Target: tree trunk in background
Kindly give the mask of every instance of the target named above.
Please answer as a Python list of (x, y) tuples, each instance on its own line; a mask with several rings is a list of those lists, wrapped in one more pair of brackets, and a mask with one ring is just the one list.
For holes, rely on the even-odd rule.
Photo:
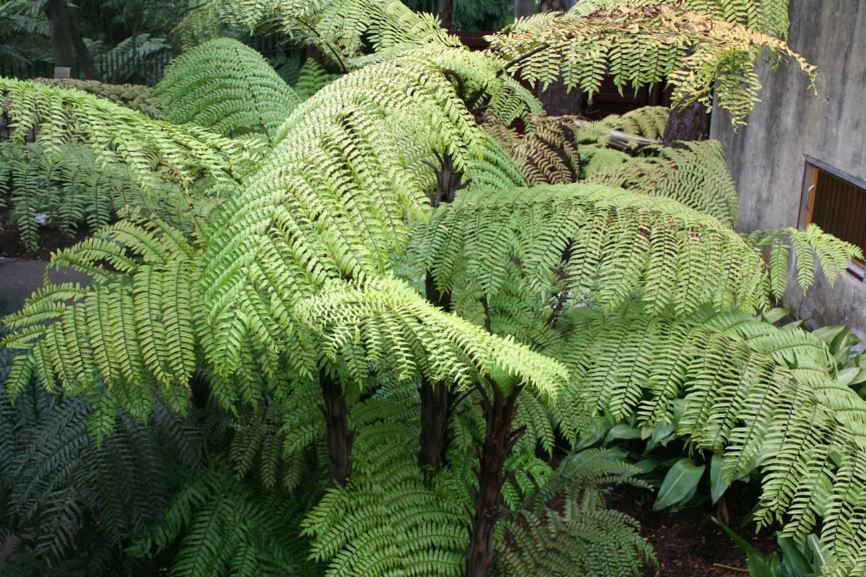
[(493, 400), (483, 397), (482, 404), (486, 425), (485, 436), (478, 473), (478, 490), (475, 496), (475, 509), (473, 521), (470, 531), (470, 541), (466, 559), (465, 577), (489, 577), (490, 569), (495, 560), (495, 530), (502, 511), (502, 495), (501, 491), (505, 478), (505, 462), (515, 442), (523, 432), (512, 432), (512, 425), (516, 410), (516, 401), (520, 388), (515, 388), (507, 398), (496, 384), (493, 384)]
[[(547, 90), (539, 91), (537, 95), (543, 104), (548, 115), (557, 116), (581, 114), (584, 110), (583, 95), (579, 90), (575, 89), (568, 91), (563, 81), (557, 80), (549, 86)], [(540, 12), (546, 12), (555, 11), (564, 12), (575, 4), (574, 0), (542, 0), (540, 4)]]
[(77, 61), (86, 78), (90, 80), (101, 80), (100, 75), (94, 63), (92, 56), (84, 43), (70, 12), (67, 0), (47, 0), (44, 10), (49, 21), (49, 29), (55, 61), (55, 68), (66, 68), (73, 69), (77, 59)]
[(708, 138), (710, 122), (708, 111), (704, 105), (696, 102), (682, 108), (672, 107), (664, 135), (663, 141), (666, 146), (673, 146), (676, 141), (685, 141), (704, 140)]
[(49, 22), (49, 30), (55, 63), (55, 68), (73, 68), (75, 64), (75, 56), (69, 24), (69, 11), (65, 0), (48, 0), (44, 9)]
[(515, 19), (528, 17), (536, 13), (536, 5), (535, 0), (515, 0), (515, 4), (514, 13)]
[(327, 447), (330, 463), (331, 480), (342, 487), (347, 483), (352, 473), (352, 448), (354, 433), (349, 426), (348, 410), (346, 399), (339, 381), (323, 373), (320, 377), (320, 385), (322, 390), (324, 403), (323, 408), (326, 426)]
[[(419, 390), (421, 401), (421, 414), (420, 449), (419, 461), (422, 467), (434, 472), (444, 466), (450, 440), (449, 427), (453, 396), (447, 384), (442, 382), (432, 383), (424, 377)], [(445, 154), (442, 159), (442, 163), (437, 172), (437, 184), (435, 195), (431, 200), (431, 205), (434, 209), (444, 203), (452, 203), (463, 184), (463, 173), (455, 167), (451, 155)], [(451, 311), (451, 294), (439, 294), (432, 275), (428, 270), (425, 279), (425, 289), (426, 297), (430, 303), (446, 311)]]
[(438, 17), (442, 25), (447, 30), (451, 30), (453, 23), (454, 0), (438, 0)]

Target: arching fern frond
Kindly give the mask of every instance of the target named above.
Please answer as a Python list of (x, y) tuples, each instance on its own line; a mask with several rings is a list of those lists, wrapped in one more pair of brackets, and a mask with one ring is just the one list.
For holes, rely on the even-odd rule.
[(835, 553), (834, 575), (853, 575), (864, 569), (864, 542), (853, 536), (866, 530), (866, 492), (862, 491), (866, 480), (866, 408), (855, 392), (833, 380), (834, 362), (823, 342), (799, 330), (783, 330), (740, 313), (713, 314), (703, 311), (688, 319), (648, 318), (640, 307), (606, 317), (586, 310), (576, 312), (579, 326), (560, 357), (573, 369), (573, 388), (563, 396), (566, 431), (568, 415), (586, 414), (586, 409), (621, 419), (634, 415), (648, 427), (662, 427), (672, 421), (674, 401), (684, 398), (685, 408), (676, 431), (695, 447), (725, 456), (725, 474), (733, 479), (757, 464), (763, 476), (760, 506), (755, 518), (763, 525), (784, 521), (786, 534), (800, 540), (811, 531), (822, 516), (823, 539)]
[(121, 212), (133, 208), (148, 214), (160, 214), (178, 221), (189, 219), (188, 198), (177, 188), (166, 182), (161, 185), (158, 192), (145, 194), (127, 166), (113, 161), (100, 161), (86, 144), (62, 144), (55, 150), (47, 151), (39, 144), (33, 143), (23, 146), (3, 141), (0, 145), (0, 205), (8, 207), (8, 221), (17, 227), (23, 244), (34, 251), (39, 243), (38, 229), (40, 225), (50, 226), (70, 235), (85, 226), (95, 230), (116, 220)]
[(862, 249), (824, 232), (817, 225), (811, 224), (804, 231), (791, 227), (774, 231), (756, 231), (746, 236), (747, 242), (760, 249), (770, 249), (769, 268), (771, 291), (774, 296), (781, 298), (786, 289), (791, 268), (792, 248), (794, 256), (793, 268), (800, 288), (804, 291), (813, 285), (816, 272), (821, 271), (831, 284), (845, 270), (854, 259), (863, 260)]
[(157, 188), (164, 179), (187, 188), (198, 178), (207, 177), (216, 181), (234, 181), (250, 169), (250, 163), (260, 154), (256, 149), (193, 126), (182, 127), (151, 119), (138, 112), (80, 91), (56, 88), (38, 83), (0, 78), (0, 110), (8, 118), (12, 142), (23, 144), (32, 138), (48, 150), (56, 150), (61, 144), (79, 142), (89, 145), (100, 160), (115, 161), (126, 165), (144, 189)]
[(156, 89), (159, 106), (164, 110), (167, 118), (177, 124), (190, 122), (226, 136), (235, 136), (251, 133), (258, 133), (271, 137), (301, 100), (260, 54), (238, 41), (226, 37), (200, 44), (171, 62)]
[[(298, 299), (311, 294), (328, 279), (362, 279), (386, 270), (393, 251), (405, 244), (409, 230), (405, 216), (422, 217), (434, 176), (425, 163), (446, 152), (460, 170), (468, 170), (470, 160), (484, 145), (484, 136), (439, 65), (424, 58), (405, 58), (395, 61), (373, 65), (340, 78), (300, 105), (281, 128), (281, 138), (268, 163), (251, 179), (245, 189), (228, 200), (215, 217), (211, 234), (205, 241), (203, 285), (216, 340), (223, 345), (223, 370), (230, 374), (236, 367), (238, 347), (254, 329), (269, 350), (288, 333), (278, 328), (286, 314), (272, 315), (271, 311), (289, 311)], [(267, 334), (259, 329), (278, 327)]]
[(162, 407), (156, 409), (147, 426), (124, 415), (119, 415), (115, 434), (99, 446), (90, 432), (94, 413), (82, 399), (64, 399), (49, 393), (34, 382), (29, 383), (13, 406), (5, 391), (0, 391), (0, 430), (4, 435), (0, 448), (0, 491), (8, 507), (0, 518), (0, 533), (16, 534), (36, 559), (55, 564), (74, 558), (95, 532), (99, 539), (117, 547), (129, 542), (133, 534), (145, 531), (160, 520), (161, 506), (167, 504), (170, 490), (168, 464), (190, 466), (199, 458), (197, 438), (191, 429)]
[(642, 155), (623, 163), (617, 163), (593, 174), (589, 181), (624, 188), (645, 194), (670, 198), (701, 212), (712, 215), (731, 228), (737, 224), (739, 201), (736, 189), (719, 142), (714, 140), (693, 142), (683, 142), (679, 148), (657, 146), (643, 149)]
[[(58, 267), (67, 266), (91, 276), (93, 286), (86, 288), (73, 284), (47, 285), (32, 296), (21, 310), (3, 320), (12, 332), (1, 342), (4, 347), (29, 352), (15, 357), (12, 374), (6, 384), (11, 398), (19, 395), (32, 375), (36, 375), (47, 389), (55, 390), (61, 382), (65, 395), (101, 398), (96, 405), (100, 417), (92, 423), (94, 433), (101, 437), (111, 432), (117, 410), (121, 407), (135, 417), (146, 420), (159, 399), (177, 412), (186, 412), (188, 401), (188, 383), (195, 370), (200, 347), (207, 344), (197, 280), (197, 264), (192, 258), (193, 250), (179, 231), (157, 221), (145, 228), (123, 223), (104, 229), (95, 237), (56, 255), (52, 264)], [(110, 397), (104, 394), (105, 389), (112, 389)]]
[(479, 285), (488, 296), (499, 292), (511, 267), (519, 268), (529, 290), (540, 293), (558, 277), (570, 291), (573, 302), (590, 301), (609, 310), (632, 298), (638, 288), (642, 289), (641, 299), (656, 313), (671, 305), (681, 312), (693, 311), (709, 301), (721, 309), (736, 303), (744, 307), (760, 308), (766, 301), (763, 266), (759, 253), (717, 220), (668, 199), (656, 198), (594, 185), (579, 184), (563, 186), (543, 186), (488, 195), (466, 193), (453, 204), (437, 208), (429, 224), (418, 229), (411, 246), (421, 267), (431, 271), (440, 291), (451, 291), (459, 273), (461, 282)]
[(217, 465), (192, 477), (173, 499), (165, 514), (165, 521), (159, 529), (136, 544), (133, 552), (141, 556), (149, 556), (180, 544), (170, 573), (177, 577), (243, 577), (252, 575), (313, 577), (319, 573), (306, 561), (307, 545), (298, 535), (297, 525), (299, 514), (285, 498), (263, 492), (235, 478), (227, 468)]
[(296, 308), (297, 316), (323, 337), (322, 354), (333, 362), (340, 360), (349, 377), (362, 389), (367, 382), (371, 365), (384, 374), (392, 375), (398, 380), (410, 379), (419, 373), (433, 382), (448, 382), (465, 389), (482, 379), (491, 379), (508, 388), (509, 382), (530, 385), (547, 397), (554, 397), (565, 372), (557, 362), (537, 354), (507, 338), (499, 338), (433, 306), (406, 285), (396, 280), (375, 280), (365, 286), (327, 290), (322, 295), (300, 302)]
[(757, 101), (760, 84), (755, 68), (757, 60), (768, 50), (773, 59), (790, 58), (800, 66), (812, 82), (816, 70), (778, 38), (758, 33), (744, 26), (713, 18), (706, 13), (694, 11), (686, 0), (637, 0), (604, 7), (586, 6), (582, 2), (567, 14), (545, 13), (517, 23), (510, 31), (491, 36), (491, 49), (504, 61), (509, 72), (529, 82), (547, 85), (561, 77), (568, 88), (578, 88), (592, 97), (599, 89), (602, 81), (609, 73), (617, 87), (660, 84), (666, 80), (674, 87), (673, 97), (675, 104), (682, 105), (697, 101), (710, 105), (714, 97), (720, 107), (731, 112), (734, 124), (742, 123)]
[[(723, 19), (733, 23), (741, 24), (759, 32), (781, 37), (786, 37), (789, 25), (788, 16), (788, 10), (789, 0), (685, 0), (685, 4), (692, 10), (707, 13), (716, 18)], [(581, 5), (571, 8), (573, 12), (587, 13), (599, 9), (614, 9), (625, 6), (658, 5), (654, 0), (582, 0)]]
[(129, 84), (112, 84), (90, 80), (42, 78), (38, 78), (33, 81), (60, 88), (80, 90), (141, 112), (153, 118), (162, 118), (162, 114), (156, 104), (153, 90), (150, 86)]
[[(624, 483), (644, 486), (636, 477), (640, 470), (625, 461), (622, 454), (615, 451), (594, 449), (572, 454), (565, 458), (551, 475), (524, 496), (521, 507), (510, 515), (506, 523), (508, 538), (499, 543), (498, 574), (511, 577), (530, 575), (547, 575), (561, 577), (576, 577), (586, 575), (626, 577), (640, 574), (645, 565), (656, 559), (649, 544), (640, 537), (638, 523), (623, 513), (607, 509), (604, 491), (609, 485)], [(549, 504), (557, 497), (564, 497), (560, 510), (552, 509)]]

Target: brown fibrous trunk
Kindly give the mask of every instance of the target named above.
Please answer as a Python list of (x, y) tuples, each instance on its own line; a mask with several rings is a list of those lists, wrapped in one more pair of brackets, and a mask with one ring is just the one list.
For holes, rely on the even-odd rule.
[(339, 380), (328, 375), (323, 374), (320, 379), (320, 384), (323, 396), (323, 409), (326, 426), (326, 440), (330, 466), (331, 480), (341, 487), (347, 483), (352, 473), (352, 449), (354, 434), (349, 423), (348, 405)]
[(506, 476), (505, 462), (514, 445), (523, 433), (523, 430), (511, 431), (516, 409), (516, 401), (521, 389), (515, 388), (507, 397), (495, 383), (492, 388), (492, 398), (482, 391), (482, 406), (486, 424), (486, 430), (478, 473), (478, 487), (475, 497), (475, 511), (470, 533), (470, 541), (466, 558), (465, 577), (488, 577), (495, 560), (495, 534), (496, 526), (503, 513), (502, 488)]

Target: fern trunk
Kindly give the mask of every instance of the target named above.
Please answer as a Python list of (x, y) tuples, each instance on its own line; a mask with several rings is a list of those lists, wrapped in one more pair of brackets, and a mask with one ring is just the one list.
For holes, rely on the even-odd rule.
[(331, 480), (341, 487), (347, 483), (352, 473), (352, 448), (354, 433), (351, 429), (349, 423), (347, 402), (341, 385), (337, 379), (326, 375), (322, 375), (320, 382), (324, 402), (323, 407), (326, 426), (326, 439), (330, 465)]
[(676, 147), (679, 141), (690, 141), (707, 140), (709, 133), (709, 114), (705, 106), (697, 101), (684, 107), (671, 107), (669, 118), (664, 134), (663, 141), (666, 146)]
[(449, 387), (442, 382), (432, 383), (424, 379), (420, 388), (421, 410), (420, 463), (423, 468), (434, 472), (442, 467), (445, 463), (450, 437), (449, 432), (450, 412), (452, 397)]
[[(422, 467), (435, 472), (444, 465), (449, 443), (449, 427), (452, 398), (450, 390), (444, 382), (432, 383), (425, 378), (422, 381), (420, 389), (421, 404), (420, 463)], [(455, 167), (452, 158), (447, 154), (442, 157), (441, 165), (437, 172), (437, 184), (435, 195), (431, 200), (431, 205), (435, 208), (444, 203), (450, 203), (454, 201), (457, 191), (462, 187), (463, 173)], [(451, 308), (451, 294), (440, 294), (431, 275), (428, 271), (425, 280), (426, 299), (434, 305), (448, 312)]]
[(502, 512), (502, 488), (505, 478), (505, 462), (511, 450), (523, 431), (512, 431), (512, 425), (516, 410), (516, 401), (521, 388), (515, 387), (508, 396), (494, 383), (492, 390), (492, 399), (483, 394), (482, 404), (486, 425), (485, 439), (483, 444), (478, 474), (478, 487), (475, 496), (475, 511), (470, 533), (470, 540), (466, 560), (465, 577), (487, 577), (495, 560), (495, 529)]

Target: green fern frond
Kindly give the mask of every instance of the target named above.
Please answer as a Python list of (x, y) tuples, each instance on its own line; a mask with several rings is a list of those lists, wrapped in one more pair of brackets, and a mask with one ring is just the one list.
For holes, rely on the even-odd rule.
[[(799, 539), (810, 533), (822, 516), (823, 539), (836, 555), (838, 575), (849, 574), (862, 556), (862, 542), (851, 534), (866, 527), (861, 486), (866, 476), (862, 451), (866, 450), (866, 408), (854, 391), (833, 381), (834, 362), (824, 343), (800, 330), (782, 330), (739, 313), (712, 314), (704, 311), (682, 319), (649, 318), (638, 308), (604, 318), (587, 310), (576, 312), (581, 325), (560, 356), (574, 371), (573, 388), (563, 396), (562, 416), (586, 414), (586, 408), (622, 419), (636, 414), (639, 422), (652, 427), (671, 423), (674, 401), (685, 399), (685, 409), (676, 431), (696, 447), (724, 455), (726, 475), (733, 479), (757, 464), (763, 476), (763, 489), (756, 518), (761, 525), (784, 521), (786, 534)], [(580, 422), (572, 426), (565, 424), (566, 430), (580, 428)]]
[(363, 388), (368, 378), (369, 364), (399, 380), (409, 379), (419, 373), (433, 382), (449, 382), (463, 388), (488, 377), (506, 388), (509, 381), (530, 385), (548, 397), (556, 395), (559, 384), (565, 375), (558, 363), (532, 352), (508, 338), (500, 339), (433, 306), (404, 284), (393, 280), (376, 280), (363, 287), (339, 288), (299, 303), (296, 308), (297, 316), (323, 337), (322, 354), (333, 362), (343, 358), (348, 378), (356, 382), (359, 388)]
[(589, 181), (612, 186), (618, 186), (646, 194), (670, 198), (701, 212), (714, 216), (732, 229), (737, 223), (739, 201), (736, 189), (725, 159), (721, 145), (718, 141), (710, 140), (697, 142), (683, 142), (679, 148), (657, 146), (643, 149), (644, 156), (640, 156), (624, 163), (620, 162), (593, 174)]
[(721, 108), (729, 111), (735, 124), (741, 124), (756, 103), (760, 84), (755, 68), (758, 59), (768, 50), (775, 62), (786, 56), (796, 62), (813, 83), (816, 69), (794, 52), (781, 40), (697, 11), (686, 0), (639, 0), (634, 2), (581, 3), (567, 14), (546, 13), (518, 22), (510, 31), (490, 36), (491, 48), (506, 64), (507, 71), (529, 82), (545, 86), (561, 77), (568, 88), (578, 88), (592, 97), (600, 88), (602, 80), (610, 73), (618, 89), (628, 85), (637, 87), (668, 82), (674, 87), (673, 97), (675, 104), (682, 105), (697, 101), (710, 106), (714, 99)]
[(226, 136), (261, 133), (270, 138), (301, 100), (277, 74), (266, 60), (254, 50), (235, 40), (220, 38), (200, 45), (172, 61), (155, 91), (158, 103), (170, 121), (179, 124), (190, 122)]
[(277, 498), (237, 480), (224, 468), (216, 467), (198, 473), (178, 492), (165, 513), (165, 521), (157, 531), (136, 543), (132, 551), (145, 558), (179, 544), (172, 568), (172, 575), (178, 577), (244, 577), (252, 575), (271, 576), (295, 575), (311, 577), (317, 573), (304, 558), (307, 546), (298, 536), (297, 521), (298, 513)]
[[(743, 25), (751, 29), (768, 34), (781, 37), (786, 37), (789, 25), (788, 16), (788, 10), (789, 0), (685, 0), (686, 5), (692, 10), (709, 14), (716, 18)], [(625, 6), (657, 5), (653, 0), (583, 0), (581, 7), (573, 7), (571, 11), (584, 13), (599, 9), (614, 9)]]
[[(32, 250), (38, 249), (38, 228), (44, 224), (71, 235), (85, 226), (95, 230), (116, 220), (119, 214), (134, 209), (146, 214), (161, 214), (180, 223), (189, 220), (188, 199), (180, 190), (167, 182), (161, 183), (158, 190), (145, 192), (127, 166), (116, 162), (98, 158), (86, 144), (62, 144), (55, 150), (47, 151), (41, 144), (33, 143), (22, 146), (8, 142), (0, 143), (0, 179), (4, 179), (4, 185), (0, 187), (0, 204), (9, 207), (9, 220), (17, 226), (23, 243)], [(37, 215), (42, 215), (43, 223), (37, 222)], [(178, 205), (184, 206), (184, 210), (177, 210)]]
[(530, 292), (541, 294), (557, 274), (572, 294), (571, 302), (591, 301), (607, 310), (616, 308), (642, 288), (641, 298), (654, 312), (672, 306), (681, 312), (694, 311), (704, 303), (713, 303), (720, 310), (736, 302), (743, 307), (760, 308), (765, 302), (763, 265), (758, 252), (748, 246), (738, 235), (712, 217), (701, 214), (671, 200), (646, 196), (594, 185), (579, 184), (564, 186), (542, 186), (487, 195), (464, 194), (454, 204), (437, 208), (429, 224), (418, 228), (411, 250), (424, 270), (431, 270), (440, 291), (451, 291), (460, 272), (460, 282), (477, 284), (490, 297), (502, 288), (509, 270), (518, 267)]
[[(853, 260), (863, 260), (863, 253), (859, 248), (822, 231), (817, 225), (811, 224), (804, 231), (791, 227), (774, 231), (757, 231), (746, 236), (747, 242), (760, 249), (768, 249), (770, 253), (769, 260), (770, 289), (775, 297), (781, 298), (788, 286), (789, 274), (793, 272), (801, 290), (806, 291), (814, 284), (816, 271), (821, 270), (828, 281), (832, 284), (841, 273), (847, 270)], [(794, 255), (793, 263), (791, 258), (792, 250)]]
[(181, 127), (152, 119), (138, 112), (80, 91), (56, 88), (38, 83), (0, 78), (0, 89), (3, 95), (0, 101), (0, 111), (8, 117), (12, 141), (21, 145), (33, 138), (48, 151), (56, 151), (61, 145), (72, 142), (88, 144), (100, 161), (113, 161), (127, 166), (135, 178), (144, 189), (156, 189), (164, 179), (186, 188), (199, 178), (207, 177), (217, 181), (235, 181), (248, 171), (260, 153), (250, 142), (243, 143), (218, 136), (201, 128), (190, 126)]

